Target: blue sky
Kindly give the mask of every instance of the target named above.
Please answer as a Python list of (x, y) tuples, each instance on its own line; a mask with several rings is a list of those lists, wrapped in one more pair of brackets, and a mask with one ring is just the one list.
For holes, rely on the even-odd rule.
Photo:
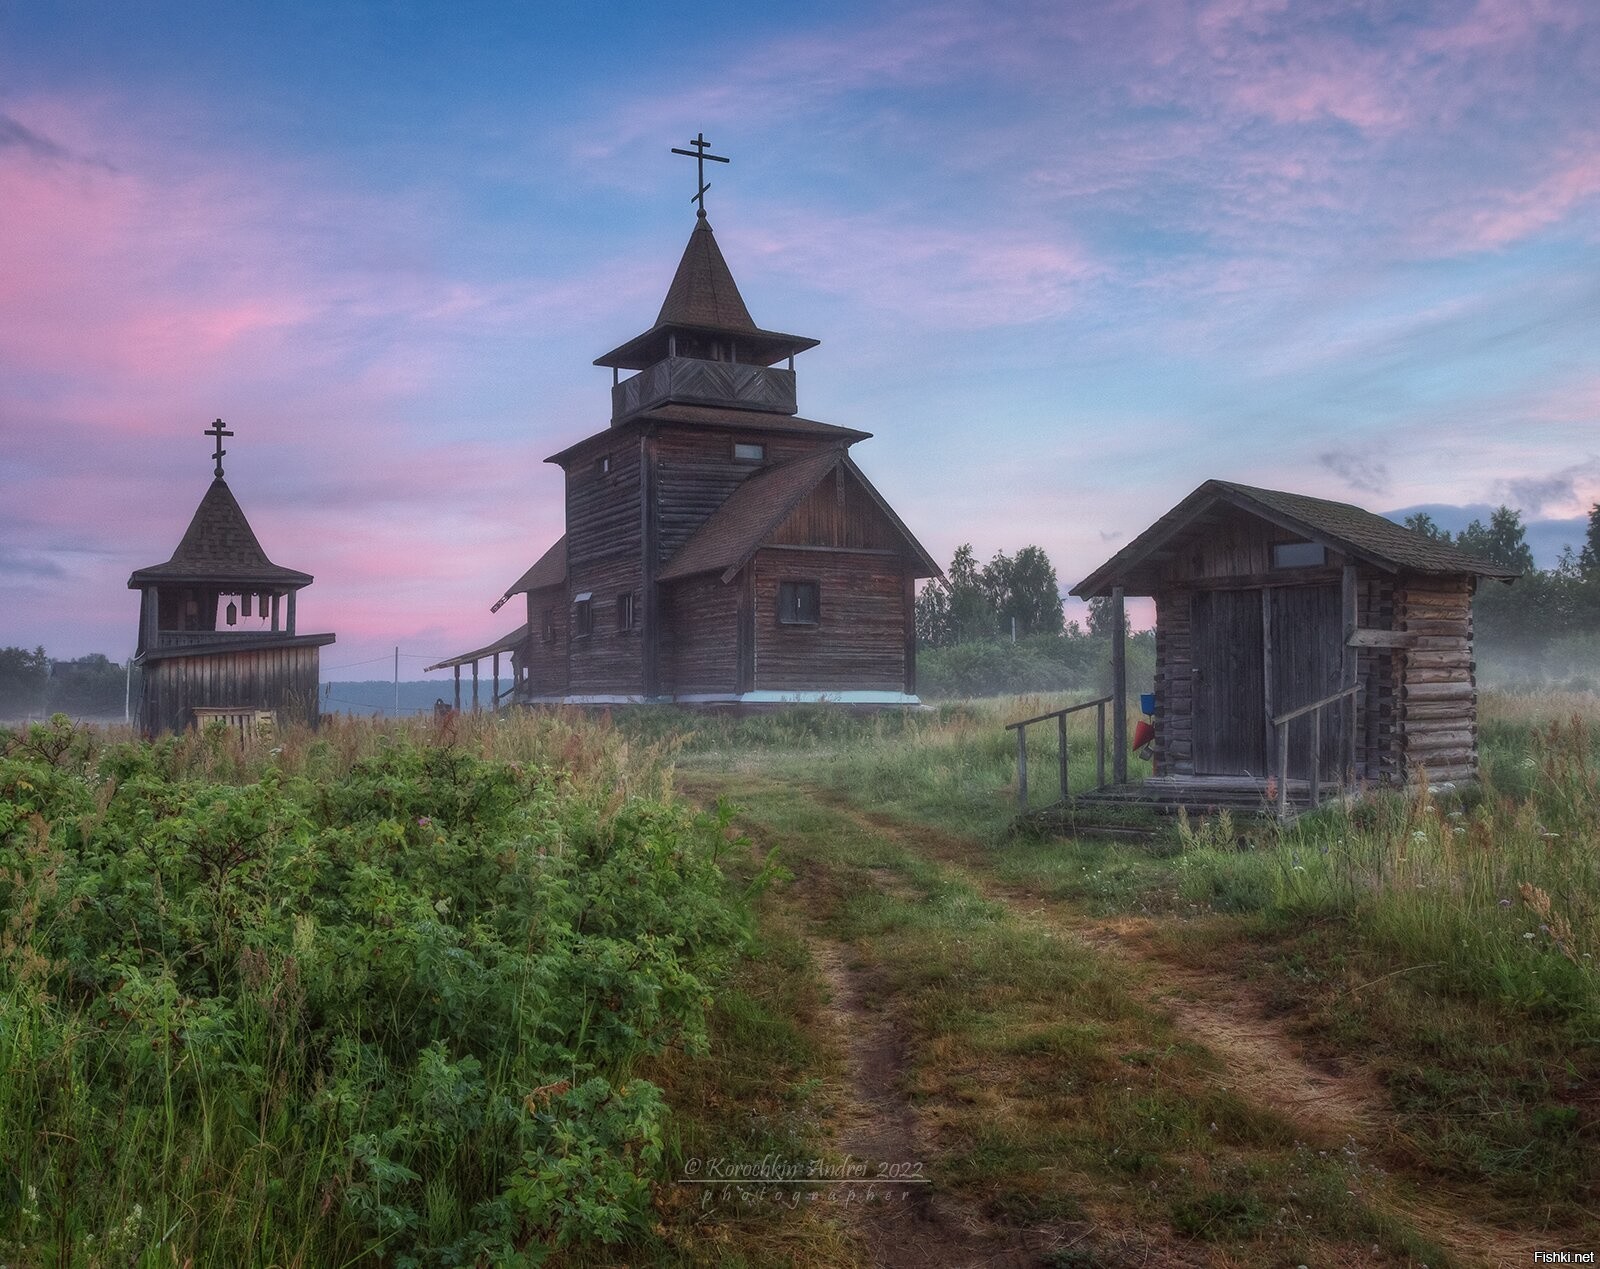
[(229, 479), (274, 560), (316, 574), (301, 619), (341, 633), (330, 666), (401, 648), (424, 656), (460, 651), (504, 632), (487, 607), (561, 530), (560, 473), (542, 458), (607, 423), (609, 375), (590, 360), (651, 323), (692, 223), (693, 164), (669, 154), (701, 129), (733, 163), (712, 171), (711, 223), (757, 321), (823, 340), (797, 362), (803, 414), (874, 432), (856, 458), (939, 559), (969, 540), (982, 556), (1038, 542), (1069, 586), (1204, 478), (1217, 476), (1351, 500), (1372, 508), (1521, 506), (1546, 560), (1600, 493), (1600, 21), (1582, 0), (1420, 4), (1130, 1), (1117, 3), (752, 6), (11, 5), (0, 10), (0, 472), (0, 642), (125, 656), (137, 626), (128, 572), (168, 556), (210, 477), (205, 425), (219, 413), (235, 427)]

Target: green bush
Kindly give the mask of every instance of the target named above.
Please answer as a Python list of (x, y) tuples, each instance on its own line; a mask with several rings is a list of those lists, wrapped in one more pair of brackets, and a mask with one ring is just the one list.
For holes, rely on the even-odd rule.
[(395, 738), (341, 774), (314, 778), (267, 768), (253, 784), (228, 784), (171, 771), (172, 746), (122, 745), (100, 754), (62, 719), (0, 742), (0, 1062), (0, 1256), (64, 1263), (98, 1247), (127, 1264), (142, 1255), (200, 1263), (342, 1262), (380, 1252), (392, 1264), (534, 1263), (572, 1242), (617, 1242), (648, 1227), (666, 1109), (656, 1088), (631, 1076), (636, 1059), (672, 1046), (700, 1050), (711, 993), (745, 936), (744, 906), (730, 896), (719, 867), (726, 826), (657, 801), (630, 799), (608, 809), (555, 772)]

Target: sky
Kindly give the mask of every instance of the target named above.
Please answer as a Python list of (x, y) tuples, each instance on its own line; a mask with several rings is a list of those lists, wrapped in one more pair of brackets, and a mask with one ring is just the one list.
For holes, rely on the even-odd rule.
[(209, 421), (229, 422), (228, 480), (273, 561), (316, 575), (298, 606), (301, 630), (336, 630), (325, 677), (383, 677), (398, 645), (406, 671), (493, 640), (517, 623), (489, 606), (562, 531), (562, 473), (544, 458), (608, 424), (610, 375), (591, 360), (651, 325), (693, 224), (694, 164), (669, 152), (701, 131), (732, 163), (711, 168), (710, 221), (756, 322), (823, 341), (796, 360), (801, 414), (874, 433), (853, 455), (934, 557), (1044, 546), (1066, 590), (1207, 477), (1227, 478), (1462, 523), (1503, 502), (1521, 509), (1546, 566), (1600, 496), (1600, 11), (1588, 0), (1084, 0), (1080, 2), (563, 5), (0, 3), (0, 645), (44, 645), (55, 657), (132, 652), (139, 608), (127, 574), (169, 557), (211, 477)]

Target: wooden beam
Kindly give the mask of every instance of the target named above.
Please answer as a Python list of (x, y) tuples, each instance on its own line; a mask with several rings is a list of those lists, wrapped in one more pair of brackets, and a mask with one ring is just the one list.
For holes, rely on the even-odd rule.
[(1113, 586), (1111, 601), (1113, 628), (1112, 636), (1113, 716), (1113, 769), (1115, 783), (1125, 784), (1128, 778), (1127, 729), (1126, 616), (1124, 591), (1121, 585)]
[(286, 606), (286, 631), (288, 635), (294, 636), (296, 628), (296, 604), (297, 592), (292, 589), (287, 593)]
[[(1354, 564), (1346, 563), (1343, 569), (1341, 597), (1344, 636), (1342, 650), (1341, 685), (1348, 687), (1358, 683), (1359, 653), (1349, 644), (1359, 625), (1358, 586), (1358, 570)], [(1358, 694), (1353, 694), (1342, 701), (1340, 715), (1343, 725), (1343, 740), (1338, 784), (1342, 793), (1348, 782), (1353, 784), (1356, 770), (1356, 735)], [(1313, 739), (1314, 746), (1320, 746), (1320, 735)]]
[(475, 660), (472, 663), (472, 707), (474, 712), (478, 712), (480, 705), (479, 682), (479, 662)]
[(1018, 779), (1017, 798), (1019, 815), (1026, 813), (1028, 804), (1026, 726), (1021, 726), (1016, 729), (1018, 749)]
[(462, 703), (461, 698), (461, 667), (459, 663), (453, 667), (454, 673), (454, 709), (459, 712)]
[(1347, 631), (1345, 642), (1347, 648), (1358, 649), (1386, 649), (1407, 648), (1413, 646), (1416, 636), (1413, 632), (1405, 631), (1355, 628)]
[(1275, 695), (1273, 689), (1274, 657), (1274, 645), (1272, 635), (1272, 588), (1265, 587), (1261, 590), (1263, 658), (1264, 715), (1262, 723), (1264, 731), (1265, 753), (1271, 753), (1274, 739), (1274, 729), (1271, 721), (1275, 714)]

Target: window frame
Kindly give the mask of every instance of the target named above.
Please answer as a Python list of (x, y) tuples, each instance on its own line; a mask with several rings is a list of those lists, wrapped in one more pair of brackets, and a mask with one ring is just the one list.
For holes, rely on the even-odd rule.
[(612, 455), (608, 453), (595, 457), (595, 471), (597, 476), (604, 477), (610, 475), (613, 469)]
[[(822, 621), (820, 580), (815, 578), (779, 579), (776, 597), (776, 617), (778, 626), (793, 629), (813, 629), (821, 627)], [(801, 618), (791, 619), (785, 615), (785, 591), (794, 587), (792, 594), (801, 594), (800, 588), (808, 588), (813, 598), (813, 614), (809, 619)], [(795, 608), (800, 611), (798, 603)]]
[(591, 637), (593, 630), (593, 592), (584, 592), (574, 597), (572, 605), (572, 635), (574, 639)]
[(617, 614), (617, 630), (619, 634), (627, 634), (635, 632), (638, 627), (638, 606), (635, 592), (627, 591), (618, 593), (616, 606)]
[(541, 642), (548, 644), (554, 643), (556, 637), (555, 630), (554, 605), (547, 605), (543, 608), (541, 630)]
[[(1325, 543), (1302, 540), (1272, 543), (1270, 547), (1270, 566), (1275, 571), (1302, 569), (1325, 567), (1328, 561), (1328, 551)], [(1286, 548), (1314, 550), (1319, 553), (1315, 559), (1293, 560), (1280, 559), (1280, 555)]]
[[(746, 463), (754, 465), (764, 464), (767, 460), (767, 447), (765, 442), (758, 442), (732, 439), (730, 453), (732, 461), (739, 463)], [(753, 455), (739, 453), (741, 449), (753, 450), (757, 452)]]

